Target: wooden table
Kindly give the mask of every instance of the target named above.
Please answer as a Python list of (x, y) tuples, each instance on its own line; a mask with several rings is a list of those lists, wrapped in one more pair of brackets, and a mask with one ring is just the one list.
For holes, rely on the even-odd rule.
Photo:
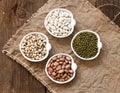
[[(0, 93), (49, 93), (49, 91), (39, 82), (24, 68), (15, 62), (4, 54), (0, 53)], [(7, 41), (15, 32), (32, 14), (33, 13), (45, 3), (48, 1), (46, 0), (0, 0), (0, 52), (3, 46)], [(114, 7), (110, 5), (102, 7), (99, 7), (111, 20), (114, 19), (114, 15), (118, 13), (120, 10), (120, 0), (89, 0), (91, 3), (97, 7), (103, 4), (113, 4), (118, 5), (115, 7), (114, 5)], [(115, 23), (120, 26), (120, 16), (116, 16)]]

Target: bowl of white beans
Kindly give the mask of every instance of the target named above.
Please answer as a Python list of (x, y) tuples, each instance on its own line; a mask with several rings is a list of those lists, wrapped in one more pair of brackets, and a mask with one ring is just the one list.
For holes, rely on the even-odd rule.
[(52, 10), (47, 14), (47, 15), (44, 22), (44, 25), (46, 29), (49, 33), (50, 34), (55, 37), (58, 38), (63, 38), (67, 37), (71, 35), (74, 29), (74, 27), (76, 24), (76, 22), (74, 18), (73, 19), (73, 15), (72, 12), (66, 9), (62, 8), (57, 8)]

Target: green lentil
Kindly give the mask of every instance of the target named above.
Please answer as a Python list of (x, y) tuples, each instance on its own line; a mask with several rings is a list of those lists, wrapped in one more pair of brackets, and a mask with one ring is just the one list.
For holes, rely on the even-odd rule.
[(73, 41), (73, 47), (76, 53), (81, 57), (85, 58), (89, 58), (93, 57), (97, 54), (98, 50), (97, 44), (98, 40), (96, 35), (90, 32), (83, 32), (79, 34), (78, 34)]

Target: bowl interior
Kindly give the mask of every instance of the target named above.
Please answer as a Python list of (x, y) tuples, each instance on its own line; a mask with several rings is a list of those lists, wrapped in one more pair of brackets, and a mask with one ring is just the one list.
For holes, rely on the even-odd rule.
[[(67, 37), (72, 34), (72, 33), (74, 29), (74, 27), (76, 23), (75, 19), (73, 17), (72, 11), (71, 13), (69, 10), (62, 8), (57, 8), (52, 10), (47, 14), (47, 15), (45, 19), (44, 24), (45, 27), (48, 32), (48, 33), (57, 38), (63, 38)], [(61, 10), (67, 12), (71, 17), (71, 26), (72, 28), (69, 34), (65, 36), (57, 36), (55, 35), (51, 32), (50, 31), (47, 27), (47, 25), (46, 27), (48, 17), (52, 14), (52, 12), (56, 11), (57, 10)]]
[[(100, 40), (100, 36), (95, 32), (90, 30), (83, 30), (81, 31), (80, 31), (74, 35), (74, 36), (71, 41), (71, 48), (75, 55), (79, 58), (85, 60), (92, 60), (96, 58), (96, 56), (97, 58), (100, 52), (101, 47), (102, 49), (102, 44)], [(82, 33), (85, 32), (89, 32), (95, 34), (93, 35), (97, 35), (96, 36), (98, 40), (97, 39), (98, 42), (97, 43), (98, 51), (95, 56), (94, 56), (90, 58), (84, 58), (78, 55), (74, 49), (73, 46), (73, 42), (77, 35), (80, 35), (78, 34)]]
[[(77, 67), (76, 64), (75, 64), (73, 59), (70, 55), (63, 53), (58, 53), (60, 54), (56, 54), (50, 58), (47, 62), (45, 69), (45, 71), (47, 75), (50, 79), (51, 80), (56, 83), (60, 84), (64, 84), (69, 82), (74, 79), (76, 72)], [(71, 67), (74, 72), (72, 77), (66, 81), (62, 82), (55, 80), (48, 74), (47, 68), (48, 64), (51, 60), (53, 57), (54, 57), (59, 55), (64, 55), (70, 57), (72, 61), (72, 65), (71, 66)], [(72, 67), (74, 64), (76, 66)]]
[[(23, 37), (19, 45), (19, 49), (21, 53), (24, 57), (25, 58), (30, 61), (33, 62), (38, 62), (42, 61), (47, 58), (47, 57), (49, 53), (49, 48), (47, 46), (50, 45), (48, 38), (45, 34), (38, 32), (31, 32), (29, 33)], [(33, 34), (39, 34), (45, 37), (46, 41), (46, 49), (47, 49), (46, 54), (44, 57), (38, 60), (34, 60), (26, 56), (23, 52), (21, 48), (21, 46), (23, 42), (26, 38), (28, 36)]]

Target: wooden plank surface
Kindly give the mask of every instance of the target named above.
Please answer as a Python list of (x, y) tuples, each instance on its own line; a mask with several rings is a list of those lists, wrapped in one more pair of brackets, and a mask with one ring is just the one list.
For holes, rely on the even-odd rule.
[[(0, 93), (49, 93), (49, 91), (40, 83), (24, 68), (12, 60), (4, 54), (0, 53)], [(46, 0), (0, 0), (0, 52), (3, 46), (7, 41), (15, 32), (32, 14), (33, 13), (45, 3), (48, 1)], [(97, 7), (103, 4), (116, 4), (117, 6), (117, 7), (109, 5), (108, 6), (100, 7), (100, 8), (111, 20), (115, 18), (113, 17), (120, 11), (120, 0), (89, 0), (91, 3)], [(120, 16), (118, 16), (115, 21), (116, 24), (120, 26)], [(117, 8), (118, 6), (119, 8)]]

